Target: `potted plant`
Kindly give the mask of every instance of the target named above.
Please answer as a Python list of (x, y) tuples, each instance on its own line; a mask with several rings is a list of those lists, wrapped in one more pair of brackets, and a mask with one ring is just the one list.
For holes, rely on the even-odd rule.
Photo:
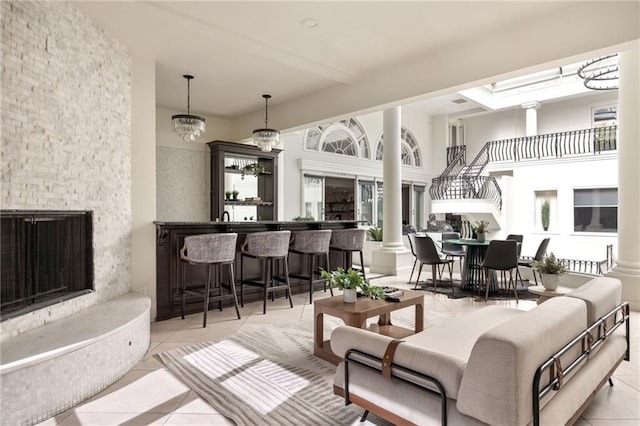
[(245, 174), (248, 172), (252, 173), (256, 178), (261, 174), (265, 172), (265, 166), (259, 163), (253, 163), (247, 165), (242, 168), (241, 175), (241, 179), (244, 179)]
[(367, 237), (364, 242), (363, 249), (363, 261), (366, 266), (371, 266), (373, 259), (373, 252), (381, 249), (382, 245), (383, 233), (382, 229), (377, 227), (372, 227), (367, 230)]
[(231, 191), (232, 199), (234, 200), (238, 200), (239, 191), (234, 189), (234, 190)]
[(541, 262), (533, 260), (532, 265), (533, 270), (540, 274), (543, 286), (548, 290), (554, 291), (559, 287), (560, 276), (566, 272), (566, 268), (563, 262), (557, 258), (553, 253), (548, 254)]
[(484, 220), (479, 220), (481, 221), (476, 221), (473, 227), (472, 227), (474, 232), (476, 233), (476, 237), (479, 242), (484, 242), (486, 238), (486, 233), (488, 228), (489, 222)]
[(332, 287), (336, 287), (343, 291), (344, 303), (355, 303), (357, 296), (357, 289), (359, 288), (363, 294), (372, 298), (384, 298), (383, 288), (379, 286), (374, 286), (357, 271), (350, 268), (346, 271), (339, 266), (336, 270), (330, 272), (321, 268), (321, 277), (327, 280), (327, 283)]
[(230, 191), (225, 191), (225, 199), (227, 200), (231, 200), (231, 198), (232, 192)]
[(541, 223), (544, 231), (547, 231), (549, 227), (550, 215), (550, 204), (548, 200), (544, 200), (541, 206)]

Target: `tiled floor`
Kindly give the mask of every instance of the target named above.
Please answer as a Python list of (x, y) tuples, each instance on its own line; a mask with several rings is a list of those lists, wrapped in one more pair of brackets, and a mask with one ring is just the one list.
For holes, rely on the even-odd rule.
[[(151, 345), (145, 358), (127, 375), (97, 396), (39, 425), (89, 425), (93, 426), (106, 425), (233, 425), (167, 371), (152, 355), (188, 343), (199, 342), (230, 335), (243, 328), (258, 324), (284, 323), (295, 320), (313, 321), (313, 307), (309, 305), (305, 293), (293, 296), (294, 309), (291, 309), (284, 297), (268, 303), (267, 315), (263, 315), (261, 302), (247, 304), (241, 310), (242, 320), (236, 320), (234, 309), (226, 309), (222, 312), (212, 310), (209, 315), (207, 328), (202, 329), (202, 314), (192, 315), (183, 320), (175, 319), (151, 323)], [(623, 362), (613, 377), (614, 387), (604, 386), (576, 424), (582, 426), (636, 426), (640, 424), (640, 345), (638, 337), (640, 326), (640, 312), (631, 312), (631, 362)], [(483, 302), (476, 302), (469, 298), (451, 300), (444, 296), (425, 292), (425, 327), (443, 321), (448, 317), (461, 315), (488, 306)], [(408, 288), (406, 276), (380, 278), (375, 280), (377, 284)], [(522, 301), (517, 305), (512, 301), (494, 301), (489, 303), (529, 310), (536, 305), (534, 301)], [(325, 297), (329, 294), (319, 291), (314, 294), (314, 298)]]

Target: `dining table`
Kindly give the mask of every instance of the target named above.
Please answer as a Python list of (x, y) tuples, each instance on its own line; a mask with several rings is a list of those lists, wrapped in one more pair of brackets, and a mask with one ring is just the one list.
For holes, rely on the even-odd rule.
[[(460, 289), (468, 291), (481, 291), (482, 277), (482, 266), (485, 256), (487, 248), (490, 242), (489, 240), (482, 241), (475, 239), (448, 239), (442, 241), (442, 243), (466, 246), (466, 252), (461, 273), (461, 280)], [(490, 272), (495, 275), (495, 271)], [(496, 283), (495, 279), (491, 282)]]

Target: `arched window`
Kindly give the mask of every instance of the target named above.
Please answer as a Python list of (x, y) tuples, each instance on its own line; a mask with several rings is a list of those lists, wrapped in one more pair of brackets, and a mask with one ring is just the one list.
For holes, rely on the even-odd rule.
[(307, 130), (304, 137), (306, 149), (364, 158), (370, 158), (370, 153), (368, 139), (364, 130), (358, 121), (353, 118), (348, 118), (329, 124), (324, 124)]
[[(403, 165), (421, 167), (421, 155), (418, 143), (413, 135), (404, 125), (401, 129), (401, 160)], [(383, 160), (383, 139), (384, 135), (381, 135), (376, 148), (376, 160)]]

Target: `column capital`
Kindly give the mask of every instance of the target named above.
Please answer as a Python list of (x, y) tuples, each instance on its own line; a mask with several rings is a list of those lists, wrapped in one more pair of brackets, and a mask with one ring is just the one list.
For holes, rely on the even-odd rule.
[(539, 109), (541, 105), (540, 104), (539, 102), (535, 101), (531, 102), (529, 102), (521, 104), (521, 107), (524, 109)]

